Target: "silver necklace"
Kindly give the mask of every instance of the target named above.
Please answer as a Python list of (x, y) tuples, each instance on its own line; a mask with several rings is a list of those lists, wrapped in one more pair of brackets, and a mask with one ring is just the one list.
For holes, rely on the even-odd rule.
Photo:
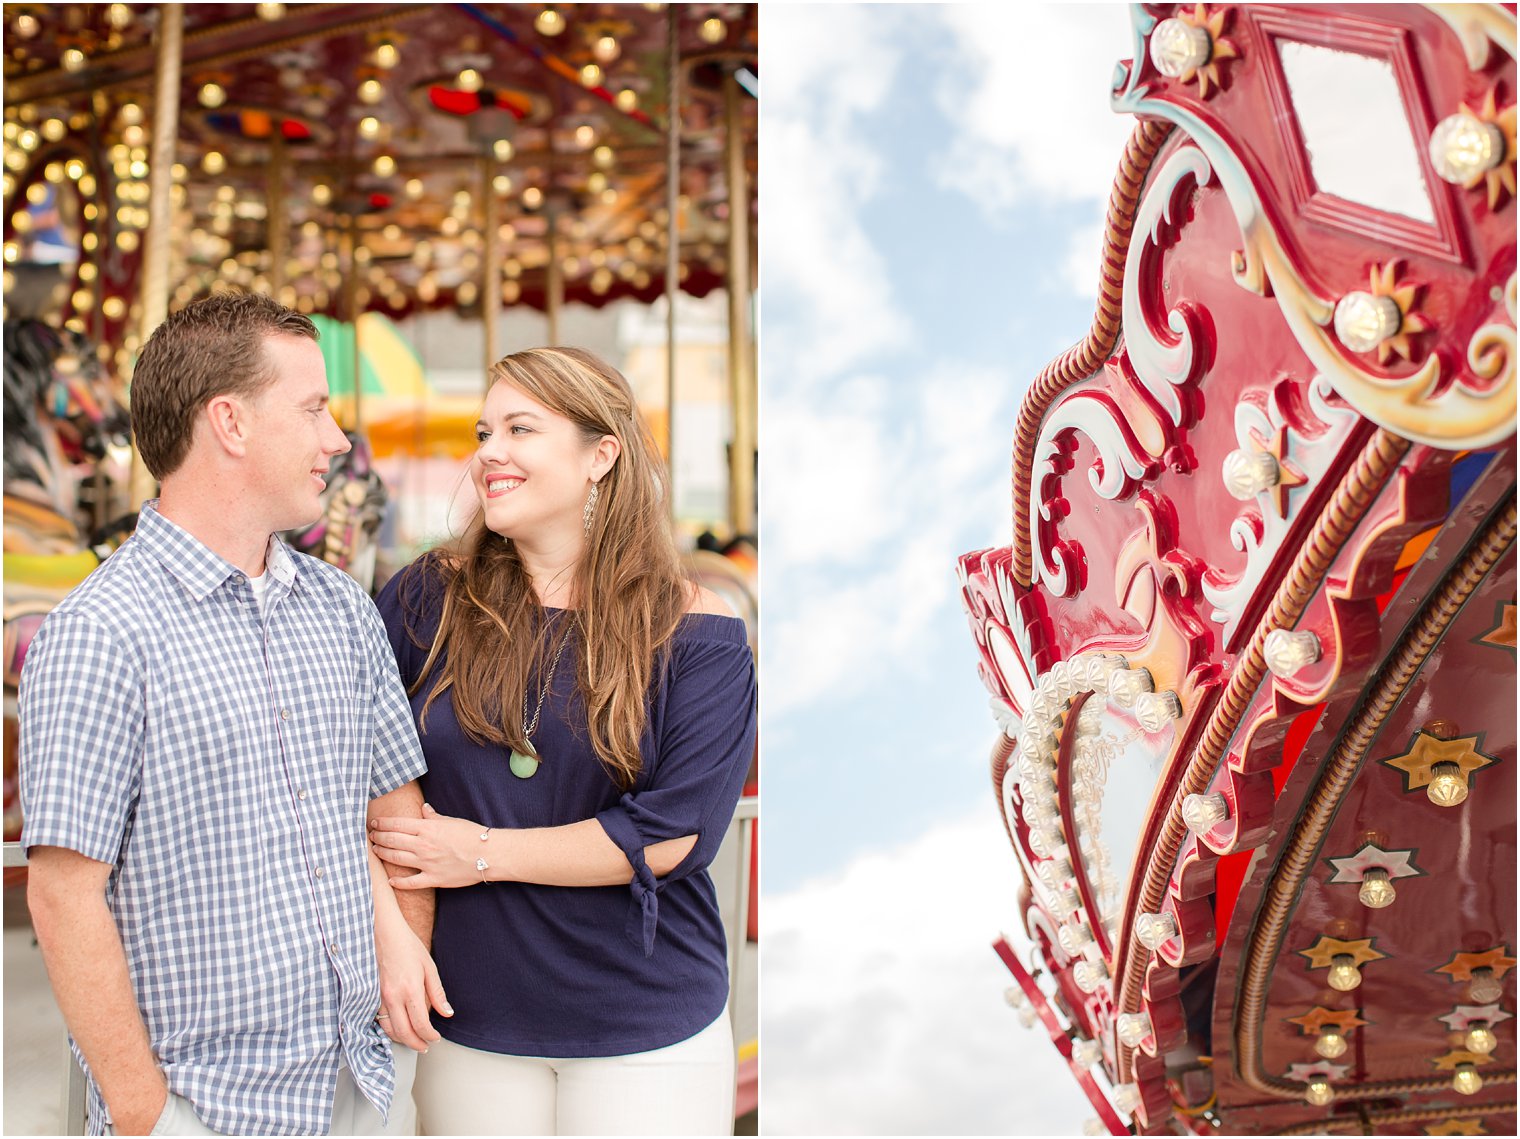
[(542, 683), (530, 722), (528, 714), (528, 690), (524, 690), (522, 723), (526, 752), (513, 748), (508, 765), (512, 773), (523, 780), (532, 777), (540, 767), (541, 759), (534, 746), (531, 738), (538, 725), (545, 700), (552, 683), (555, 670), (570, 638), (567, 633), (562, 639)]

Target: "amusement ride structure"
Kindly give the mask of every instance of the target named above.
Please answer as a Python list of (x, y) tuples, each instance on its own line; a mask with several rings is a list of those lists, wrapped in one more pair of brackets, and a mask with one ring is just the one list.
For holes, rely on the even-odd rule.
[(1133, 58), (1117, 68), (1112, 106), (1136, 121), (1110, 197), (1097, 311), (1089, 334), (1040, 373), (1023, 400), (1013, 437), (1011, 545), (962, 557), (964, 600), (1000, 731), (991, 758), (993, 788), (1026, 883), (1017, 901), (1030, 947), (994, 944), (1018, 982), (1008, 993), (1029, 1025), (1042, 1024), (1111, 1133), (1515, 1134), (1516, 332), (1516, 25), (1513, 5), (1195, 5), (1136, 5)]

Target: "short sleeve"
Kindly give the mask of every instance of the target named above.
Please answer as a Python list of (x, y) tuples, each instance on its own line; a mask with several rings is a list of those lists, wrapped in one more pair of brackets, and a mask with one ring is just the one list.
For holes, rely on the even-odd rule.
[(146, 680), (140, 660), (110, 631), (86, 613), (55, 611), (44, 623), (29, 650), (19, 683), (19, 764), (25, 847), (60, 846), (102, 863), (115, 864), (139, 793), (144, 742)]
[[(693, 636), (674, 646), (664, 694), (664, 713), (648, 785), (622, 795), (618, 803), (595, 816), (633, 866), (632, 901), (626, 932), (647, 956), (652, 954), (658, 921), (658, 892), (667, 884), (706, 868), (716, 855), (733, 814), (754, 754), (756, 731), (756, 690), (753, 656), (744, 638), (742, 621), (707, 618), (721, 634)], [(656, 879), (645, 862), (644, 848), (655, 843), (696, 833), (697, 841), (689, 855), (663, 879)]]
[(397, 661), (387, 640), (387, 630), (376, 607), (366, 599), (361, 603), (360, 623), (366, 657), (375, 679), (375, 731), (371, 769), (370, 798), (374, 799), (418, 778), (426, 772), (426, 763), (420, 748), (411, 708), (397, 668)]

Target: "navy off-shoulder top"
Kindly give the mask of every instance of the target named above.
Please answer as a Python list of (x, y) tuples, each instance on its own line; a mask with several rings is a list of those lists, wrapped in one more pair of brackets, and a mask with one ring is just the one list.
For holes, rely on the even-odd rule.
[[(621, 793), (590, 747), (583, 706), (576, 692), (573, 641), (556, 671), (532, 742), (544, 760), (531, 779), (512, 775), (506, 748), (476, 745), (458, 726), (449, 691), (435, 701), (419, 734), (429, 770), (420, 781), (427, 801), (438, 811), (496, 828), (549, 827), (596, 817), (636, 870), (629, 886), (569, 887), (499, 882), (438, 890), (433, 955), (455, 1015), (433, 1021), (442, 1036), (463, 1046), (512, 1055), (583, 1057), (621, 1055), (663, 1047), (693, 1036), (723, 1012), (728, 990), (725, 939), (709, 865), (724, 837), (752, 757), (756, 731), (754, 665), (739, 618), (688, 613), (669, 644), (669, 668), (650, 693), (640, 775), (630, 792)], [(377, 598), (405, 686), (412, 688), (433, 641), (444, 591), (437, 569), (425, 557), (396, 575)], [(666, 877), (657, 880), (644, 862), (643, 847), (694, 833), (699, 837), (690, 855)], [(434, 680), (410, 697), (414, 715), (419, 715)]]

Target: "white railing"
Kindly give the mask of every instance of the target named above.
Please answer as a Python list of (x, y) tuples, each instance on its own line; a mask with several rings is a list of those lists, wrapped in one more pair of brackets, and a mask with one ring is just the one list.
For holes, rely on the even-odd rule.
[[(737, 868), (735, 872), (735, 901), (729, 942), (730, 1014), (732, 1019), (737, 1008), (733, 990), (738, 974), (739, 958), (746, 939), (750, 893), (750, 868), (752, 857), (754, 828), (759, 812), (759, 797), (745, 797), (740, 800), (724, 843), (737, 841)], [(86, 1079), (73, 1057), (66, 1035), (62, 1043), (64, 1072), (60, 1109), (63, 1135), (76, 1136), (85, 1135), (85, 1109)], [(4, 868), (23, 867), (27, 865), (26, 851), (20, 842), (4, 842)], [(10, 1095), (18, 1094), (17, 1089), (7, 1089)]]

